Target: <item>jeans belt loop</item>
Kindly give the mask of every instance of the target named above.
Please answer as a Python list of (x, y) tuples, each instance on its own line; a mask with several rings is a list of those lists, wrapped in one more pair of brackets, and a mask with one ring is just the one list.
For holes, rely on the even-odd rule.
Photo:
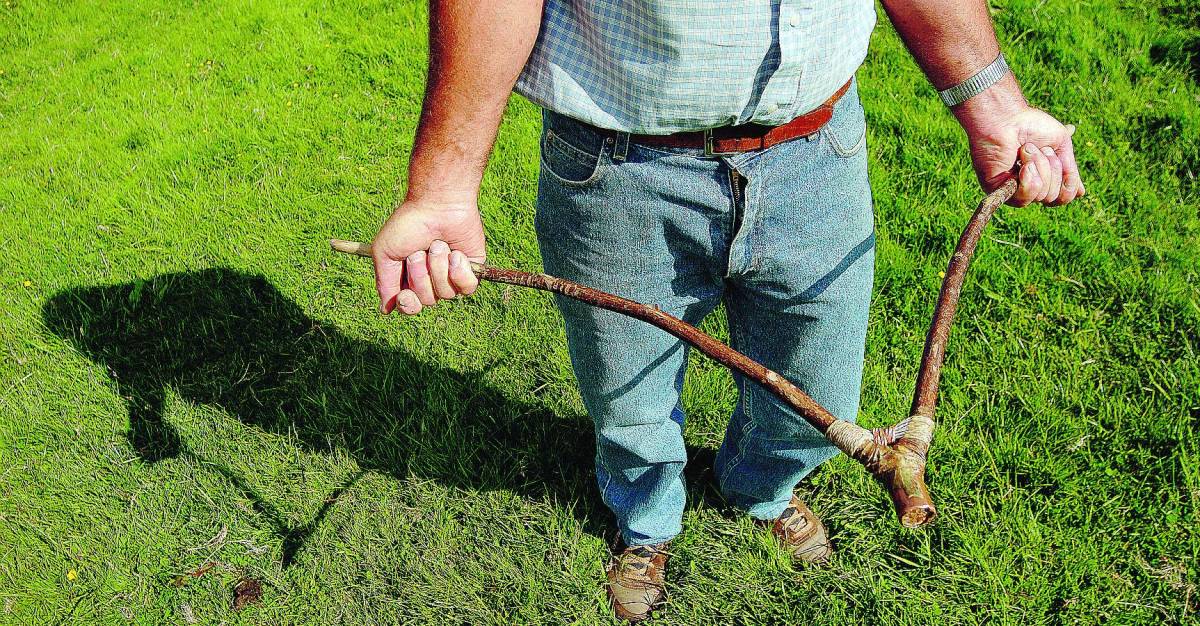
[(627, 132), (617, 132), (615, 135), (615, 142), (612, 154), (612, 160), (615, 162), (621, 162), (626, 161), (631, 134)]
[(713, 133), (713, 129), (705, 129), (703, 132), (704, 156), (729, 156), (739, 154), (740, 151), (719, 152), (715, 150), (715, 141)]

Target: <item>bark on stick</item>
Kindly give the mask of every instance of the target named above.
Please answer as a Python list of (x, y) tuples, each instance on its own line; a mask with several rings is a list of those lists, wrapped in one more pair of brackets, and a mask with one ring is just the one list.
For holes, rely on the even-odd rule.
[[(945, 348), (966, 271), (983, 229), (998, 206), (1004, 203), (1016, 190), (1017, 182), (1014, 177), (985, 198), (967, 225), (946, 272), (926, 341), (910, 416), (893, 426), (872, 431), (838, 418), (784, 377), (687, 323), (654, 307), (552, 276), (472, 263), (471, 268), (480, 280), (523, 286), (561, 294), (594, 306), (618, 312), (647, 322), (689, 343), (711, 358), (755, 381), (776, 395), (844, 452), (864, 465), (888, 490), (901, 523), (908, 527), (919, 527), (931, 522), (937, 514), (924, 480), (926, 458), (935, 426), (933, 416)], [(329, 242), (335, 251), (371, 258), (370, 244), (334, 239)]]

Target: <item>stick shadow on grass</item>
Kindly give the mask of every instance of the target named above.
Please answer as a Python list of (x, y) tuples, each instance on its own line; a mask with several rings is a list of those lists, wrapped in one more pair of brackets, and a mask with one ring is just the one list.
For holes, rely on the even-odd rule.
[(269, 432), (290, 434), (315, 452), (341, 446), (355, 458), (361, 470), (334, 492), (310, 522), (295, 528), (241, 475), (214, 459), (201, 457), (246, 495), (282, 537), (284, 566), (290, 565), (340, 493), (350, 489), (364, 471), (432, 479), (445, 485), (466, 490), (509, 490), (533, 500), (571, 507), (586, 532), (601, 536), (611, 528), (610, 519), (594, 490), (592, 426), (585, 418), (557, 416), (545, 407), (512, 399), (505, 391), (486, 385), (480, 375), (449, 370), (421, 361), (402, 351), (348, 337), (331, 325), (311, 319), (263, 278), (223, 268), (161, 275), (144, 282), (63, 290), (43, 306), (45, 325), (109, 371), (129, 409), (128, 439), (141, 458), (148, 463), (183, 455), (201, 456), (164, 416), (165, 399), (172, 391), (187, 402), (217, 406), (245, 423)]

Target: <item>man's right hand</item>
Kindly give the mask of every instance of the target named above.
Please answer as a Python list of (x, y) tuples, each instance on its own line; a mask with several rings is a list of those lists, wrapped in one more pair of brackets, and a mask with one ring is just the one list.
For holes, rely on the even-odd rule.
[(405, 314), (412, 315), (420, 312), (424, 306), (434, 305), (437, 300), (453, 298), (459, 294), (470, 295), (479, 282), (470, 268), (470, 261), (482, 263), (486, 258), (485, 240), (478, 208), (475, 203), (450, 204), (422, 202), (409, 200), (399, 206), (377, 233), (372, 244), (377, 291), (380, 298), (380, 312), (385, 315), (396, 309)]

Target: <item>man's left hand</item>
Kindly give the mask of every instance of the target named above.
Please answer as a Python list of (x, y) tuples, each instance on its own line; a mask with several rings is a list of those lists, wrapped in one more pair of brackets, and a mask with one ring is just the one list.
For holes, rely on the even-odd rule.
[(1072, 142), (1073, 126), (1063, 124), (1044, 111), (1022, 104), (988, 112), (973, 111), (968, 115), (955, 112), (969, 139), (971, 155), (976, 174), (985, 190), (989, 192), (1002, 184), (1018, 160), (1021, 164), (1017, 190), (1008, 202), (1015, 206), (1024, 206), (1033, 202), (1040, 202), (1048, 206), (1064, 205), (1086, 193), (1074, 156)]

